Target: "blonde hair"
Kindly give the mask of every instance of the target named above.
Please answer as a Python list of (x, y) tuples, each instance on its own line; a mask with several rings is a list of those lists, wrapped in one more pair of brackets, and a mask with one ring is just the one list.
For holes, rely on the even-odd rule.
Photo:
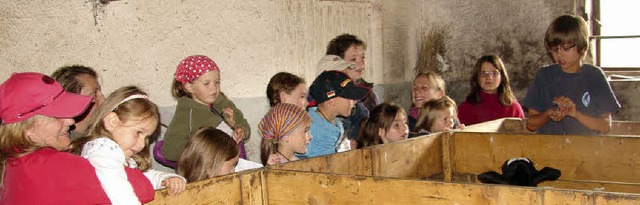
[(452, 108), (457, 114), (456, 107), (456, 103), (448, 96), (441, 97), (443, 98), (431, 100), (425, 103), (422, 108), (419, 115), (418, 120), (415, 127), (413, 132), (420, 132), (421, 130), (425, 130), (429, 132), (433, 132), (432, 129), (437, 117), (436, 111), (438, 111)]
[(443, 95), (446, 95), (446, 86), (444, 80), (436, 73), (432, 71), (426, 71), (428, 72), (424, 72), (417, 74), (414, 80), (414, 84), (418, 78), (425, 77), (429, 79), (430, 85), (432, 88), (443, 92)]
[[(89, 128), (87, 132), (87, 137), (79, 138), (73, 142), (70, 148), (74, 154), (80, 154), (82, 150), (83, 145), (89, 141), (98, 138), (106, 137), (115, 141), (115, 140), (111, 134), (106, 128), (104, 124), (104, 118), (111, 112), (115, 113), (120, 121), (125, 122), (132, 120), (138, 120), (143, 121), (149, 119), (159, 120), (159, 112), (156, 104), (145, 98), (134, 98), (126, 101), (122, 101), (126, 98), (135, 95), (148, 95), (136, 86), (127, 86), (118, 89), (109, 95), (101, 105), (97, 108), (96, 112), (97, 114), (90, 120), (94, 123)], [(142, 150), (131, 157), (136, 163), (138, 165), (138, 169), (145, 171), (150, 168), (150, 162), (149, 139), (147, 139), (145, 146)]]
[[(216, 176), (218, 171), (221, 169), (223, 163), (232, 159), (239, 155), (239, 151), (235, 141), (227, 134), (222, 131), (210, 126), (206, 126), (198, 129), (189, 139), (178, 160), (176, 171), (177, 174), (183, 176), (190, 182), (202, 180)], [(212, 169), (216, 171), (212, 174), (207, 170), (212, 170)]]
[(171, 93), (175, 100), (181, 97), (185, 97), (192, 98), (192, 97), (191, 93), (187, 92), (187, 91), (182, 83), (174, 79), (172, 84)]
[(43, 147), (38, 145), (26, 136), (26, 130), (31, 129), (37, 120), (43, 120), (51, 117), (39, 115), (35, 116), (25, 120), (13, 123), (7, 124), (0, 124), (0, 163), (0, 185), (3, 184), (4, 178), (4, 172), (6, 163), (9, 158), (17, 157), (23, 154), (30, 153)]

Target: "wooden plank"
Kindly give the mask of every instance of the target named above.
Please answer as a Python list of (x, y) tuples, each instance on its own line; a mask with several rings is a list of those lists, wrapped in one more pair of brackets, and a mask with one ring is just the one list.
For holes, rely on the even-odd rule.
[(447, 133), (447, 135), (442, 135), (443, 139), (441, 140), (442, 142), (442, 159), (443, 177), (443, 181), (448, 182), (452, 182), (452, 176), (454, 172), (453, 167), (453, 158), (455, 157), (453, 154), (453, 150), (451, 150), (455, 147), (452, 145), (453, 141), (453, 140), (450, 133)]
[(433, 178), (441, 178), (442, 172), (442, 138), (441, 133), (423, 136), (399, 142), (370, 147), (371, 149), (373, 165), (373, 176), (377, 176), (403, 178), (414, 178), (418, 179)]
[(371, 177), (338, 175), (321, 173), (299, 172), (279, 170), (269, 170), (266, 174), (269, 196), (267, 204), (433, 204), (437, 205), (444, 204), (503, 204), (508, 205), (529, 204), (533, 205), (574, 204), (578, 205), (591, 204), (631, 204), (638, 203), (640, 195), (636, 194), (620, 194), (600, 192), (549, 189), (551, 188), (531, 188), (511, 186), (453, 183), (416, 180), (409, 180)]
[(640, 138), (635, 137), (579, 136), (566, 136), (523, 134), (477, 133), (465, 133), (459, 132), (453, 134), (455, 146), (454, 152), (455, 156), (454, 160), (455, 172), (462, 174), (477, 174), (488, 171), (498, 171), (505, 160), (515, 157), (527, 157), (533, 161), (538, 169), (548, 166), (562, 171), (562, 180), (589, 180), (634, 183), (640, 183)]
[(186, 190), (178, 196), (173, 196), (168, 193), (166, 189), (156, 191), (155, 200), (147, 204), (156, 205), (164, 204), (168, 205), (191, 204), (241, 204), (242, 202), (240, 179), (241, 172), (236, 174), (221, 176), (210, 179), (187, 184)]
[(346, 152), (312, 158), (281, 164), (269, 166), (270, 169), (286, 170), (305, 171), (329, 173), (359, 175), (372, 175), (371, 160), (371, 154), (369, 150), (363, 149), (359, 149)]
[(263, 175), (264, 171), (260, 170), (262, 171), (257, 171), (245, 172), (239, 176), (241, 184), (242, 204), (252, 204), (256, 205), (263, 204), (264, 200), (263, 183), (264, 182)]
[(612, 124), (611, 131), (606, 135), (623, 135), (640, 136), (640, 122), (634, 121), (613, 121)]

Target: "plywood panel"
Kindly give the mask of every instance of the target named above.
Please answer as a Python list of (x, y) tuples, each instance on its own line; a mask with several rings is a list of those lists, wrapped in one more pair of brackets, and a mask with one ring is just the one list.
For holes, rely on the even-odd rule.
[(553, 167), (562, 170), (562, 179), (569, 180), (589, 180), (636, 183), (640, 183), (640, 138), (632, 137), (612, 137), (600, 136), (596, 137), (584, 136), (566, 136), (522, 134), (476, 133), (454, 133), (454, 172), (465, 174), (478, 174), (489, 170), (498, 171), (505, 160), (515, 157), (526, 157), (531, 159), (539, 169), (545, 166)]
[[(510, 186), (450, 183), (415, 180), (406, 180), (356, 176), (340, 176), (331, 174), (269, 170), (266, 174), (269, 195), (268, 204), (436, 204), (506, 204), (510, 205), (525, 204), (581, 204), (610, 204), (623, 201), (628, 202), (633, 199), (640, 200), (640, 195), (634, 194), (615, 194), (603, 193), (598, 202), (594, 203), (593, 192), (588, 192), (565, 190), (559, 190), (543, 188), (527, 188)], [(303, 181), (307, 183), (297, 183)]]
[(257, 205), (262, 204), (265, 200), (266, 192), (264, 192), (263, 186), (265, 182), (263, 176), (263, 171), (252, 171), (250, 172), (244, 172), (240, 175), (242, 199), (242, 204), (253, 204)]
[(373, 156), (373, 175), (387, 177), (412, 178), (423, 179), (428, 178), (432, 178), (442, 173), (443, 168), (442, 165), (442, 138), (449, 133), (436, 134), (419, 137), (400, 142), (376, 146), (370, 148)]
[(371, 155), (371, 151), (367, 149), (360, 149), (346, 152), (318, 157), (277, 165), (269, 166), (270, 169), (272, 169), (306, 171), (317, 172), (341, 174), (362, 175), (372, 175)]
[(242, 200), (240, 180), (240, 173), (236, 174), (217, 177), (207, 180), (200, 181), (187, 184), (186, 190), (178, 196), (173, 196), (168, 193), (166, 189), (157, 191), (156, 192), (154, 201), (147, 204), (156, 205), (164, 204), (168, 205), (187, 204), (241, 204)]

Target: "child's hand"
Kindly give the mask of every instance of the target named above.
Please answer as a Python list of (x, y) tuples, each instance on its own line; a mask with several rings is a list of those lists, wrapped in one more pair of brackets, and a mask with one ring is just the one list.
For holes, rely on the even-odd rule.
[(465, 126), (464, 124), (459, 124), (455, 126), (454, 129), (460, 130), (464, 130)]
[(223, 114), (225, 119), (224, 119), (230, 127), (235, 128), (235, 122), (233, 109), (229, 108), (225, 108), (224, 110), (223, 108)]
[(184, 191), (186, 187), (186, 183), (182, 178), (176, 177), (171, 177), (162, 181), (162, 186), (167, 187), (165, 188), (169, 189), (169, 193), (173, 195), (174, 196), (178, 195)]
[(576, 106), (574, 102), (569, 98), (562, 96), (554, 98), (554, 104), (555, 102), (558, 106), (558, 109), (565, 115), (575, 118), (577, 114)]
[(233, 132), (233, 136), (232, 136), (234, 140), (235, 140), (237, 144), (240, 144), (243, 140), (245, 136), (245, 131), (241, 128), (237, 127), (239, 128), (235, 128)]
[(279, 155), (275, 154), (270, 154), (267, 161), (267, 165), (271, 165), (280, 164), (280, 163), (282, 159)]

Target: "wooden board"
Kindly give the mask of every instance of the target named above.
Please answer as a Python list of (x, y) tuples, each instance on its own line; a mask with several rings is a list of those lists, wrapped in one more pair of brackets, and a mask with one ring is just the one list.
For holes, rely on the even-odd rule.
[(154, 201), (146, 204), (154, 205), (167, 204), (165, 205), (184, 204), (242, 204), (241, 182), (239, 177), (244, 173), (236, 173), (238, 174), (227, 175), (210, 179), (187, 184), (186, 190), (178, 196), (171, 196), (166, 189), (157, 191), (156, 192)]
[(599, 136), (595, 137), (585, 136), (566, 136), (523, 134), (477, 133), (467, 133), (459, 132), (453, 134), (454, 141), (453, 148), (453, 167), (455, 173), (470, 174), (477, 174), (487, 171), (498, 171), (505, 160), (516, 157), (527, 157), (533, 161), (538, 169), (547, 166), (562, 170), (562, 180), (581, 180), (636, 183), (640, 183), (640, 138), (634, 137), (615, 137)]
[[(468, 126), (461, 132), (486, 132), (509, 133), (533, 133), (526, 129), (526, 121), (522, 119), (516, 118), (502, 118), (477, 124)], [(640, 122), (634, 121), (612, 121), (612, 125), (611, 129), (609, 133), (605, 134), (607, 136), (640, 136)]]
[(603, 192), (593, 192), (569, 190), (560, 190), (545, 188), (529, 188), (510, 186), (438, 182), (432, 181), (392, 179), (387, 178), (339, 175), (320, 173), (301, 172), (277, 170), (269, 170), (266, 174), (269, 195), (267, 204), (408, 204), (432, 204), (436, 205), (445, 204), (503, 204), (508, 205), (529, 204), (533, 205), (543, 204), (547, 205), (552, 204), (592, 204), (596, 205), (605, 204), (614, 204), (620, 202), (628, 202), (640, 200), (640, 194), (619, 194)]
[(336, 154), (317, 157), (276, 165), (268, 166), (269, 169), (305, 171), (340, 174), (361, 175), (372, 175), (371, 153), (369, 149), (360, 149)]
[(379, 176), (388, 177), (426, 179), (424, 178), (437, 179), (442, 178), (443, 168), (442, 166), (443, 154), (442, 138), (450, 133), (444, 133), (442, 134), (434, 134), (411, 139), (401, 142), (382, 145), (371, 147), (373, 167), (373, 176)]

